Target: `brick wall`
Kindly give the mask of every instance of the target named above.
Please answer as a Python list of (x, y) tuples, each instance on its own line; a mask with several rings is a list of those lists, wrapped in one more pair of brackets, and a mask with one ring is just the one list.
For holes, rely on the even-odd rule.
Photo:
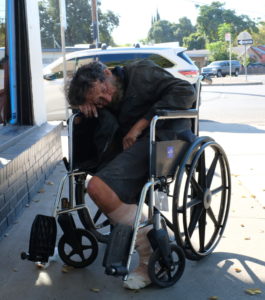
[(58, 162), (62, 159), (61, 136), (62, 123), (54, 125), (47, 123), (39, 127), (35, 126), (33, 129), (29, 130), (27, 135), (24, 133), (22, 138), (17, 138), (16, 142), (4, 149), (0, 149), (0, 237), (19, 215), (24, 207), (31, 201), (33, 196), (46, 180)]

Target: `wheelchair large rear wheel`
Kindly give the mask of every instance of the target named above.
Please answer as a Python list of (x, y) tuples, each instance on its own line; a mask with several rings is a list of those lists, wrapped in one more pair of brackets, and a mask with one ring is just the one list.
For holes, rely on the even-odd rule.
[(231, 191), (231, 182), (229, 164), (225, 153), (221, 146), (212, 139), (208, 137), (197, 138), (188, 151), (181, 164), (177, 173), (173, 201), (173, 224), (176, 241), (183, 249), (187, 258), (194, 260), (198, 260), (206, 256), (212, 252), (217, 245), (224, 231), (228, 216), (230, 203)]

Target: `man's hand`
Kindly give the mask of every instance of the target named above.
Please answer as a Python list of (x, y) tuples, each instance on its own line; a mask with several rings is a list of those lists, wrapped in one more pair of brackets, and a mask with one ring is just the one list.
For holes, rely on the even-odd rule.
[(150, 122), (145, 119), (140, 119), (130, 130), (127, 134), (123, 139), (123, 148), (124, 150), (129, 148), (130, 147), (135, 143), (137, 139), (141, 134), (144, 129), (148, 127), (149, 123)]
[(98, 114), (97, 109), (95, 105), (91, 103), (85, 103), (87, 104), (79, 105), (79, 107), (80, 111), (87, 117), (93, 117), (97, 118), (98, 116)]

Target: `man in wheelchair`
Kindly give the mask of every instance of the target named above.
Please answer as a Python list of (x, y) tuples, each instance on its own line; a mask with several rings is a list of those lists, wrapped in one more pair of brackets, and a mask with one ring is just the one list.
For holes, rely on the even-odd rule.
[[(103, 144), (99, 151), (107, 153), (88, 184), (86, 191), (102, 212), (106, 214), (113, 224), (119, 223), (129, 225), (133, 224), (140, 192), (148, 177), (149, 165), (149, 128), (150, 122), (157, 109), (165, 109), (178, 110), (191, 108), (196, 99), (195, 91), (192, 85), (185, 81), (174, 77), (169, 73), (152, 62), (147, 60), (133, 62), (122, 68), (116, 66), (112, 71), (100, 62), (94, 62), (83, 66), (78, 69), (68, 87), (67, 94), (68, 101), (72, 108), (77, 108), (88, 118), (95, 118), (100, 122), (104, 123), (98, 136), (112, 137), (112, 143), (115, 143), (115, 147), (108, 147), (110, 143)], [(124, 284), (128, 289), (138, 289), (144, 287), (151, 283), (147, 270), (148, 260), (152, 250), (147, 236), (150, 226), (146, 226), (138, 231), (136, 246), (139, 256), (139, 266), (130, 274)], [(180, 137), (192, 141), (191, 121), (187, 118), (167, 121), (161, 121), (157, 127), (157, 139), (162, 140), (176, 139)], [(143, 211), (142, 220), (147, 219), (147, 214)], [(109, 148), (108, 153), (105, 148)]]

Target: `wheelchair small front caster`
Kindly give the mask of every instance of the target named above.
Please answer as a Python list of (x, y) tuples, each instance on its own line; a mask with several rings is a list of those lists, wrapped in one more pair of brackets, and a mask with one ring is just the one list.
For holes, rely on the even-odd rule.
[(82, 229), (78, 228), (74, 230), (75, 236), (75, 241), (69, 240), (65, 234), (60, 238), (58, 245), (58, 252), (60, 257), (64, 263), (70, 266), (77, 268), (82, 268), (87, 266), (94, 262), (97, 256), (98, 252), (98, 244), (96, 239), (89, 231)]
[(148, 273), (151, 280), (154, 284), (160, 287), (164, 288), (169, 287), (175, 284), (179, 280), (182, 275), (184, 271), (185, 265), (185, 256), (183, 250), (178, 246), (174, 244), (170, 244), (172, 259), (172, 263), (169, 267), (164, 263), (163, 258), (161, 254), (159, 249), (156, 249), (152, 254), (149, 260), (148, 269)]

